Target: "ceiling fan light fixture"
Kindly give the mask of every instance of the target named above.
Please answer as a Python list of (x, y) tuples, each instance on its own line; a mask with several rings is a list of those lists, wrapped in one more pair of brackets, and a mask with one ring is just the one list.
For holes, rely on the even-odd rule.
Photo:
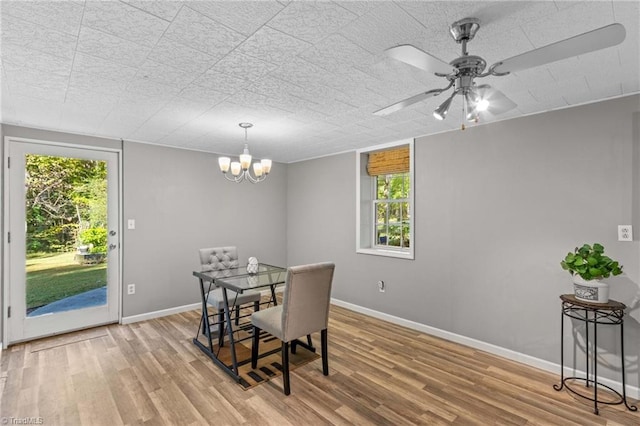
[(480, 99), (476, 104), (475, 109), (480, 112), (485, 111), (488, 109), (489, 105), (489, 101), (486, 99)]
[(477, 123), (479, 120), (479, 111), (475, 108), (470, 108), (466, 111), (466, 115), (465, 117), (467, 121)]
[(477, 95), (472, 89), (467, 89), (464, 95), (467, 107), (468, 108), (473, 110), (478, 102), (479, 97)]
[(451, 96), (444, 101), (433, 113), (433, 115), (436, 119), (440, 120), (444, 120), (447, 114), (453, 99), (453, 98), (456, 94), (455, 90)]

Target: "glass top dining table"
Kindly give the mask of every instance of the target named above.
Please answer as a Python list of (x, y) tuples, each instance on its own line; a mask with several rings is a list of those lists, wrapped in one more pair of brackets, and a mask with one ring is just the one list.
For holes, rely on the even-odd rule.
[(219, 270), (203, 271), (194, 271), (193, 275), (207, 282), (215, 283), (218, 286), (240, 293), (249, 290), (254, 290), (275, 285), (284, 283), (286, 276), (287, 269), (282, 267), (261, 263), (259, 263), (257, 272), (253, 273), (249, 273), (246, 266), (241, 266), (237, 268), (232, 268)]
[[(236, 353), (236, 344), (245, 339), (238, 339), (234, 334), (241, 328), (250, 326), (250, 322), (244, 325), (236, 323), (234, 328), (234, 322), (231, 317), (232, 308), (236, 305), (234, 299), (239, 294), (252, 290), (259, 291), (268, 288), (272, 294), (268, 304), (277, 305), (275, 289), (278, 285), (284, 285), (288, 269), (281, 267), (260, 263), (255, 273), (248, 272), (247, 266), (218, 270), (193, 271), (193, 275), (199, 279), (202, 302), (202, 315), (199, 328), (193, 343), (219, 366), (236, 380), (240, 381), (238, 366), (251, 360), (238, 360)], [(215, 318), (217, 312), (209, 313), (210, 306), (208, 302), (210, 293), (218, 287), (222, 290), (224, 320), (218, 319), (224, 323), (224, 333), (220, 343), (226, 334), (229, 347), (231, 363), (223, 361), (220, 357), (221, 343), (216, 348), (211, 337), (215, 332), (211, 326), (210, 318)], [(206, 344), (199, 340), (201, 331), (207, 340)]]

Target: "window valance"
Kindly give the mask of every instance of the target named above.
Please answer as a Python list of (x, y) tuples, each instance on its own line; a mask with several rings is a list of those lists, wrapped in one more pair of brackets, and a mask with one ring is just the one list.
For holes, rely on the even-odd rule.
[(410, 171), (410, 151), (408, 146), (402, 146), (402, 147), (381, 151), (368, 153), (367, 173), (372, 176), (401, 173), (406, 173)]

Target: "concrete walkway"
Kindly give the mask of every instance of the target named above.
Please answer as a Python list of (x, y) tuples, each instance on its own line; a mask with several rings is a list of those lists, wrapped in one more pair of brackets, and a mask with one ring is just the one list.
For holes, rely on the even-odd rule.
[(106, 286), (92, 290), (69, 297), (56, 301), (41, 307), (30, 312), (26, 317), (33, 317), (41, 315), (61, 312), (103, 305), (107, 303), (107, 293)]

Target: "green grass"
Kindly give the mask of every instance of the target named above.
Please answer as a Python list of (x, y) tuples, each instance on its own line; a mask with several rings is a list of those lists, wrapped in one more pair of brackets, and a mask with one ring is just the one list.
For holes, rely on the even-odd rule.
[(67, 297), (105, 286), (107, 277), (106, 263), (91, 265), (80, 265), (74, 261), (74, 252), (68, 253), (43, 254), (29, 255), (26, 262), (27, 282), (26, 301), (28, 309), (42, 306)]

